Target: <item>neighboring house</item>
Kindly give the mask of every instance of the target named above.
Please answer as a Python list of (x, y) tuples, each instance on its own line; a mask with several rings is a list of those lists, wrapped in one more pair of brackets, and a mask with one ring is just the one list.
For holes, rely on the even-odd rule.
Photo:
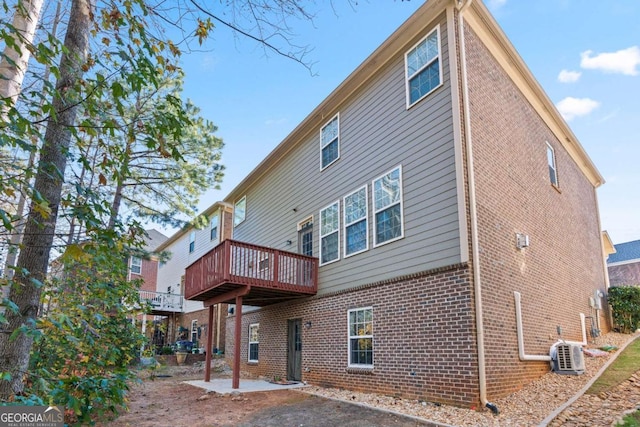
[(234, 207), (233, 235), (186, 269), (185, 297), (212, 307), (219, 302), (237, 304), (235, 315), (227, 317), (227, 357), (234, 361), (234, 387), (238, 385), (239, 368), (251, 374), (300, 380), (317, 385), (367, 391), (470, 407), (508, 395), (549, 371), (549, 347), (560, 338), (582, 343), (586, 340), (584, 316), (590, 316), (604, 333), (610, 328), (596, 301), (606, 289), (606, 271), (595, 189), (604, 181), (581, 145), (481, 1), (430, 0), (424, 4), (270, 153), (223, 201)]
[(615, 249), (615, 253), (609, 255), (608, 262), (608, 271), (611, 286), (628, 286), (633, 285), (640, 286), (640, 240), (627, 242), (614, 245)]
[(159, 263), (157, 271), (157, 283), (154, 290), (157, 294), (181, 301), (180, 310), (176, 311), (172, 320), (166, 328), (169, 332), (165, 340), (167, 345), (178, 340), (196, 341), (199, 347), (204, 348), (210, 324), (212, 326), (213, 342), (209, 353), (216, 351), (225, 351), (225, 322), (227, 314), (227, 304), (216, 305), (213, 315), (213, 321), (209, 320), (209, 312), (200, 301), (183, 301), (184, 291), (184, 277), (186, 267), (231, 235), (232, 206), (218, 202), (201, 214), (208, 217), (208, 223), (206, 227), (199, 229), (189, 226), (182, 229), (164, 241), (155, 250), (166, 261)]

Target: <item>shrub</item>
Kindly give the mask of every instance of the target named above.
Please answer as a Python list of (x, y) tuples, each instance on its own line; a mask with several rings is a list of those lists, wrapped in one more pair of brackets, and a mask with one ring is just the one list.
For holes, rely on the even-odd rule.
[(619, 286), (609, 288), (608, 299), (613, 311), (613, 315), (614, 327), (624, 333), (630, 333), (636, 330), (640, 325), (640, 286)]

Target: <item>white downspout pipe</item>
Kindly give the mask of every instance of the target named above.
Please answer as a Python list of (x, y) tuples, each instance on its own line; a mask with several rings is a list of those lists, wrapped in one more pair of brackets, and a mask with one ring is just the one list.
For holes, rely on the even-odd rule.
[(473, 274), (475, 301), (476, 327), (478, 358), (478, 374), (480, 402), (496, 414), (499, 412), (496, 406), (488, 401), (486, 389), (486, 368), (484, 338), (483, 311), (482, 302), (478, 229), (473, 159), (469, 97), (467, 78), (466, 53), (463, 19), (463, 13), (471, 4), (473, 0), (458, 0), (458, 24), (459, 30), (462, 91), (465, 134), (469, 199)]

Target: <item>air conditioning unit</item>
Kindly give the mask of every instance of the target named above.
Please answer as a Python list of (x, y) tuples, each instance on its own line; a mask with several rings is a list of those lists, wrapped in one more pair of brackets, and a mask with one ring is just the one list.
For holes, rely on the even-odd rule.
[(579, 375), (583, 374), (585, 369), (583, 350), (581, 345), (564, 343), (560, 342), (552, 348), (552, 352), (551, 356), (553, 364), (553, 369), (557, 374)]

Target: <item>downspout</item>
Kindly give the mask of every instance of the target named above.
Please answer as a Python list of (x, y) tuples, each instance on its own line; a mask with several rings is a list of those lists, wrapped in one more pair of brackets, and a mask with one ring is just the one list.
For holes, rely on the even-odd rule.
[(521, 294), (515, 290), (514, 292), (516, 315), (517, 336), (518, 344), (519, 356), (520, 360), (525, 361), (551, 361), (551, 357), (547, 355), (526, 355), (524, 347), (524, 337), (522, 321), (521, 302)]
[(458, 31), (460, 42), (460, 51), (461, 73), (464, 120), (468, 178), (472, 256), (475, 303), (476, 326), (478, 357), (478, 376), (480, 400), (483, 406), (487, 407), (495, 414), (500, 414), (496, 405), (488, 401), (486, 389), (486, 368), (484, 338), (483, 311), (482, 304), (479, 245), (474, 172), (470, 115), (469, 97), (467, 81), (466, 53), (463, 19), (463, 13), (471, 4), (473, 0), (457, 0), (458, 14)]

